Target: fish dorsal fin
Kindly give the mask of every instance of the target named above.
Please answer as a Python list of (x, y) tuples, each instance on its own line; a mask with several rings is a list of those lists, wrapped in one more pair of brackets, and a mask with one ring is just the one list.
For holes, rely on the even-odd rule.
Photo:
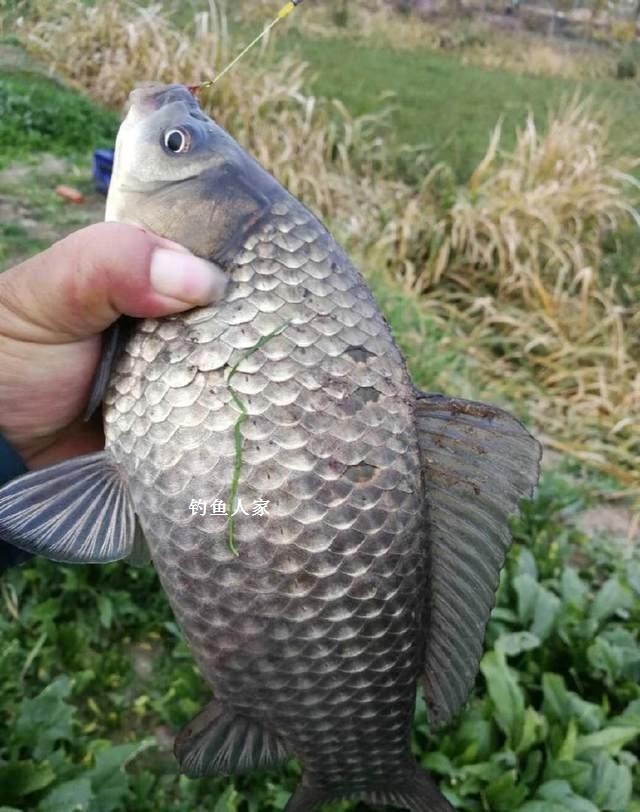
[(488, 618), (493, 607), (500, 574), (511, 539), (508, 518), (517, 512), (520, 499), (530, 497), (538, 479), (541, 454), (541, 446), (513, 416), (493, 406), (417, 392), (416, 419), (428, 513), (430, 577), (425, 664), (425, 695), (431, 723), (437, 725), (447, 723), (467, 700), (477, 674)]
[(105, 451), (74, 458), (50, 467), (21, 476), (0, 489), (0, 537), (24, 551), (61, 562), (72, 563), (101, 563), (126, 558), (132, 551), (136, 530), (136, 518), (124, 483), (117, 469)]
[(213, 699), (178, 735), (175, 742), (174, 751), (183, 773), (191, 777), (227, 775), (259, 769), (272, 768), (287, 761), (288, 754), (284, 744), (277, 734), (269, 730), (260, 723), (225, 708), (220, 701)]

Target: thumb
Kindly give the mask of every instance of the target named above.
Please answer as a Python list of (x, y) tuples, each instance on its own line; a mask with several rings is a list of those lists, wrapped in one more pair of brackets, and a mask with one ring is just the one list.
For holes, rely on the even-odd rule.
[(15, 338), (46, 343), (61, 343), (88, 337), (101, 332), (123, 314), (138, 317), (159, 317), (205, 305), (222, 298), (226, 285), (226, 275), (215, 265), (196, 257), (181, 246), (135, 227), (118, 223), (100, 223), (75, 232), (34, 257), (0, 275), (0, 320), (4, 330)]

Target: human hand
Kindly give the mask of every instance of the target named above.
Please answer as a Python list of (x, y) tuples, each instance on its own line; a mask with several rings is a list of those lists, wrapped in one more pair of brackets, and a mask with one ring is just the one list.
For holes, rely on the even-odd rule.
[(103, 223), (80, 230), (27, 261), (0, 274), (0, 431), (21, 455), (29, 468), (39, 468), (79, 454), (100, 450), (105, 445), (100, 416), (85, 424), (83, 417), (102, 346), (101, 333), (123, 314), (136, 317), (161, 317), (222, 299), (227, 279), (219, 268), (192, 255), (184, 248), (138, 228), (117, 223)]

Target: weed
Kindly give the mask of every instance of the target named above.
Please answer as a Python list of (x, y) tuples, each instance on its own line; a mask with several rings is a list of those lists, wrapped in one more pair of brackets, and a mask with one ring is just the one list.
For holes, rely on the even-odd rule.
[(455, 193), (455, 202), (444, 212), (438, 202), (447, 168), (435, 169), (398, 219), (389, 223), (382, 245), (391, 253), (391, 263), (410, 288), (428, 293), (440, 304), (444, 319), (456, 314), (466, 325), (474, 357), (485, 367), (487, 379), (503, 378), (505, 391), (513, 400), (530, 403), (532, 416), (560, 449), (614, 474), (629, 485), (640, 486), (634, 463), (640, 453), (640, 356), (638, 352), (638, 288), (603, 272), (606, 238), (623, 228), (638, 232), (640, 216), (631, 202), (638, 197), (635, 178), (622, 170), (631, 168), (610, 155), (608, 129), (586, 103), (573, 102), (549, 122), (548, 130), (541, 134), (532, 117), (518, 134), (514, 151), (499, 153), (501, 130), (496, 128), (487, 153), (466, 186)]
[(29, 73), (0, 73), (0, 167), (37, 151), (47, 151), (59, 154), (80, 151), (84, 153), (93, 145), (108, 145), (112, 143), (117, 129), (117, 118), (113, 114), (98, 108), (87, 99), (51, 80)]

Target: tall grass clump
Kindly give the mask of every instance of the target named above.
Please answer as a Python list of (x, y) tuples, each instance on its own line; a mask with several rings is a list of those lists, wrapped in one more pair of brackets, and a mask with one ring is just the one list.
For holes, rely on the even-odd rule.
[[(485, 156), (464, 188), (453, 188), (446, 167), (434, 170), (399, 218), (389, 224), (383, 243), (397, 272), (407, 286), (428, 295), (463, 323), (471, 350), (482, 362), (487, 375), (513, 397), (524, 402), (557, 447), (566, 450), (631, 484), (640, 485), (637, 460), (640, 456), (640, 292), (638, 285), (605, 273), (605, 244), (611, 234), (640, 227), (640, 216), (634, 206), (638, 184), (629, 173), (630, 165), (611, 156), (608, 129), (589, 103), (574, 100), (553, 117), (543, 133), (530, 115), (511, 152), (500, 152), (501, 130), (497, 126)], [(451, 199), (442, 211), (443, 187)]]

